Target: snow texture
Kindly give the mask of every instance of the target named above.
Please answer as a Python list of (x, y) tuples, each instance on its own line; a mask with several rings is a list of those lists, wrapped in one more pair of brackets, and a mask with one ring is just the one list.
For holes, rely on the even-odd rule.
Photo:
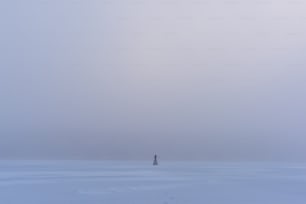
[(227, 163), (205, 162), (165, 162), (158, 166), (153, 166), (151, 161), (147, 162), (109, 162), (75, 161), (1, 161), (0, 166), (0, 203), (7, 204), (132, 204), (306, 204), (306, 164), (254, 163)]

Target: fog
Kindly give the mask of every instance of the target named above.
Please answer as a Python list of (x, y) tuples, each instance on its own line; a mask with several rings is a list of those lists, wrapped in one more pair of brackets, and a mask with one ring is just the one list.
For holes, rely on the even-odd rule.
[(244, 160), (248, 161), (259, 160), (291, 161), (306, 160), (306, 68), (306, 3), (302, 1), (276, 0), (250, 1), (202, 0), (164, 0), (150, 1), (138, 0), (90, 1), (72, 0), (5, 0), (0, 3), (0, 159), (65, 159), (150, 160), (156, 152), (162, 160)]

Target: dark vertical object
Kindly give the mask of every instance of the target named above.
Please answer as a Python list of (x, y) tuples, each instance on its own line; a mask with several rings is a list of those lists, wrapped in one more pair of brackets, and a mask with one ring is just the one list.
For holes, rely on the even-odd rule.
[(156, 153), (154, 156), (154, 160), (153, 164), (154, 166), (158, 165), (157, 157)]

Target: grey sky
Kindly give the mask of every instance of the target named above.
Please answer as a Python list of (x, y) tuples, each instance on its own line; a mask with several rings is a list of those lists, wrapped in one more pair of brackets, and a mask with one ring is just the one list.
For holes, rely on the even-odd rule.
[(146, 159), (157, 153), (165, 159), (242, 160), (305, 160), (306, 150), (306, 16), (306, 3), (302, 1), (267, 0), (259, 1), (236, 1), (214, 0), (209, 1), (167, 0), (148, 1), (138, 0), (90, 1), (74, 0), (5, 0), (0, 2), (0, 132), (0, 158), (36, 159)]

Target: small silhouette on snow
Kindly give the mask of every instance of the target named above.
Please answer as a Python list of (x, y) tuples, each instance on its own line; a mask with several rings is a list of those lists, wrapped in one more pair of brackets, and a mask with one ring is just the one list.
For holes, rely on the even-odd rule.
[(157, 157), (156, 153), (154, 156), (154, 160), (153, 164), (154, 166), (158, 165)]

